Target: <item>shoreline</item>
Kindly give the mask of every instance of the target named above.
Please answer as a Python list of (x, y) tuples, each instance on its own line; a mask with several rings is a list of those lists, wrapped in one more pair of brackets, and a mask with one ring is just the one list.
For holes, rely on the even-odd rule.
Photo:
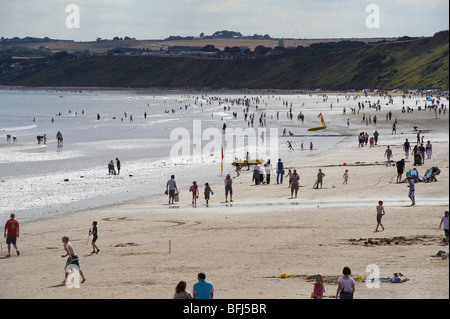
[[(287, 89), (261, 88), (257, 89), (245, 88), (225, 88), (221, 89), (205, 87), (195, 87), (191, 88), (179, 87), (135, 87), (71, 87), (39, 86), (35, 87), (23, 86), (12, 86), (0, 85), (0, 90), (5, 91), (11, 91), (15, 90), (22, 91), (44, 91), (67, 92), (85, 91), (102, 92), (109, 92), (113, 91), (120, 92), (134, 92), (138, 94), (142, 94), (149, 93), (157, 95), (155, 91), (159, 92), (159, 94), (216, 94), (220, 95), (237, 94), (264, 94), (287, 95), (301, 94), (334, 95), (364, 95), (364, 90), (339, 90), (303, 89), (299, 88), (295, 89)], [(421, 92), (429, 91), (427, 89), (412, 91), (412, 93), (405, 93), (401, 90), (397, 89), (391, 90), (385, 90), (379, 89), (379, 92), (371, 91), (367, 93), (367, 97), (384, 96), (383, 92), (387, 92), (393, 96), (399, 96), (403, 95), (412, 96), (421, 96)], [(438, 94), (440, 92), (449, 92), (445, 90), (441, 90), (429, 89), (435, 91), (425, 96), (443, 96)]]

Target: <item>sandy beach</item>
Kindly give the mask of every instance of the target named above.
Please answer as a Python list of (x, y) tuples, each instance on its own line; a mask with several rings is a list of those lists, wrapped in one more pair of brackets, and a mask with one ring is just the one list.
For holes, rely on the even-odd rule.
[[(171, 299), (178, 281), (185, 280), (189, 291), (197, 280), (197, 273), (204, 272), (215, 288), (215, 297), (219, 299), (309, 299), (315, 282), (311, 278), (320, 272), (325, 278), (325, 299), (334, 298), (343, 267), (349, 266), (356, 283), (355, 299), (449, 299), (449, 261), (435, 255), (442, 250), (448, 254), (448, 246), (439, 245), (445, 233), (438, 225), (449, 206), (449, 166), (448, 113), (435, 118), (435, 113), (429, 111), (395, 112), (399, 125), (396, 135), (391, 135), (391, 121), (385, 121), (383, 111), (367, 110), (365, 114), (378, 114), (379, 120), (365, 129), (350, 126), (345, 132), (347, 137), (329, 151), (315, 154), (306, 146), (304, 150), (296, 149), (292, 152), (312, 152), (311, 156), (285, 163), (285, 169), (296, 169), (301, 177), (298, 198), (291, 199), (287, 181), (277, 184), (273, 173), (270, 185), (253, 185), (251, 172), (244, 168), (238, 178), (233, 174), (233, 203), (225, 203), (223, 176), (210, 183), (214, 191), (209, 208), (204, 205), (203, 186), (206, 181), (199, 181), (200, 191), (197, 207), (192, 207), (189, 189), (181, 189), (179, 205), (168, 205), (162, 188), (160, 196), (88, 210), (78, 211), (36, 221), (21, 223), (18, 244), (21, 255), (17, 257), (13, 248), (11, 258), (5, 258), (6, 246), (3, 239), (0, 263), (4, 280), (0, 288), (0, 298), (61, 299), (70, 298)], [(425, 141), (432, 140), (434, 155), (418, 168), (420, 176), (434, 165), (442, 171), (435, 182), (416, 184), (416, 206), (410, 206), (407, 183), (396, 183), (396, 166), (387, 166), (384, 154), (388, 144), (394, 152), (393, 162), (405, 157), (402, 146), (406, 136), (414, 146), (415, 138), (414, 125), (424, 131)], [(63, 284), (65, 259), (61, 239), (67, 235), (80, 259), (80, 265), (87, 279), (78, 289), (69, 289)], [(379, 277), (391, 277), (398, 271), (408, 278), (407, 282), (397, 284), (382, 282), (375, 288), (363, 280), (372, 274), (374, 264), (379, 270)], [(358, 147), (358, 133), (365, 130), (371, 134), (376, 129), (381, 133), (377, 147)], [(93, 220), (98, 222), (98, 254), (93, 254), (88, 232)], [(376, 232), (376, 204), (383, 199), (386, 214), (383, 218), (384, 231)], [(312, 189), (319, 167), (326, 173), (322, 189)], [(326, 122), (331, 130), (334, 121), (345, 122), (349, 114), (343, 114)], [(414, 167), (411, 155), (406, 161), (405, 172)], [(344, 186), (342, 177), (346, 168), (349, 172), (348, 184)], [(282, 273), (289, 274), (289, 278), (281, 278)], [(172, 172), (167, 171), (167, 180)]]

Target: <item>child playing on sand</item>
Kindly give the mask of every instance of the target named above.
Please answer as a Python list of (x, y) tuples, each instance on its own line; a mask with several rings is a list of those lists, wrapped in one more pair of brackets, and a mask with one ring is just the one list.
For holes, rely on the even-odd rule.
[(206, 207), (208, 207), (210, 197), (211, 189), (209, 185), (209, 183), (205, 183), (204, 195), (205, 197), (206, 203)]
[(381, 226), (383, 231), (384, 231), (384, 227), (381, 222), (382, 216), (386, 214), (385, 213), (383, 205), (383, 201), (380, 200), (378, 203), (380, 205), (376, 206), (377, 216), (377, 225), (375, 231), (376, 232), (378, 231), (378, 227)]
[(321, 274), (318, 274), (316, 277), (316, 281), (314, 285), (314, 289), (313, 291), (314, 295), (314, 299), (321, 299), (323, 298), (323, 294), (325, 291), (324, 283), (323, 278)]
[(344, 180), (343, 183), (343, 184), (347, 184), (348, 182), (348, 169), (346, 169), (343, 175)]
[(79, 273), (81, 275), (82, 279), (81, 283), (82, 283), (87, 280), (86, 279), (83, 273), (79, 267), (79, 261), (78, 257), (73, 248), (67, 236), (63, 236), (65, 237), (62, 237), (63, 246), (66, 252), (66, 254), (60, 256), (63, 257), (69, 256), (66, 263), (65, 268), (66, 269), (65, 274), (65, 278), (63, 282), (63, 284), (65, 284), (69, 273), (68, 272), (68, 266), (70, 265), (74, 265), (78, 267)]
[(288, 172), (286, 176), (284, 177), (288, 177), (289, 183), (288, 189), (289, 188), (291, 187), (291, 178), (290, 180), (292, 173), (291, 169), (288, 169)]
[(322, 188), (323, 178), (325, 175), (320, 168), (319, 171), (317, 175), (317, 179), (313, 188), (318, 189), (320, 184), (320, 188)]
[(94, 250), (90, 253), (94, 253), (98, 254), (99, 250), (97, 246), (96, 247), (96, 242), (98, 238), (97, 227), (97, 221), (94, 221), (92, 225), (93, 226), (92, 231), (90, 228), (89, 233), (89, 235), (93, 235), (92, 245), (93, 249)]
[(198, 186), (196, 182), (197, 181), (193, 181), (193, 185), (190, 187), (189, 191), (192, 192), (192, 205), (195, 206), (196, 206), (196, 200), (198, 197)]

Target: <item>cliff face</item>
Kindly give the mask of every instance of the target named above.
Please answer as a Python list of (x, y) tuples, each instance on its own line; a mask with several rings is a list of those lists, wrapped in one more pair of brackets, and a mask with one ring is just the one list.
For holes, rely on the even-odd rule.
[(276, 56), (253, 59), (226, 59), (191, 56), (133, 56), (117, 55), (77, 58), (69, 54), (61, 53), (49, 58), (22, 61), (20, 68), (12, 69), (10, 65), (3, 65), (0, 71), (0, 85), (46, 86), (139, 87), (153, 86), (160, 87), (264, 88), (295, 89), (311, 89), (320, 88), (326, 90), (377, 88), (382, 89), (427, 89), (432, 88), (449, 89), (449, 31), (441, 31), (432, 37), (406, 41), (371, 44), (352, 49), (330, 50), (306, 48), (297, 48)]

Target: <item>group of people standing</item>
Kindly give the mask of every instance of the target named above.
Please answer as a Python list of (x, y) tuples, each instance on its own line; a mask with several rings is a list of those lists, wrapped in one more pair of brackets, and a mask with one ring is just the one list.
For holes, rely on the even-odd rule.
[(116, 162), (117, 172), (115, 166), (113, 159), (108, 164), (108, 175), (118, 175), (120, 174), (121, 164), (120, 160), (117, 158), (116, 157)]
[(373, 134), (373, 137), (369, 137), (369, 134), (366, 132), (361, 132), (358, 137), (359, 145), (359, 147), (362, 147), (367, 146), (368, 142), (371, 148), (372, 147), (378, 145), (378, 141), (379, 133), (376, 129)]

